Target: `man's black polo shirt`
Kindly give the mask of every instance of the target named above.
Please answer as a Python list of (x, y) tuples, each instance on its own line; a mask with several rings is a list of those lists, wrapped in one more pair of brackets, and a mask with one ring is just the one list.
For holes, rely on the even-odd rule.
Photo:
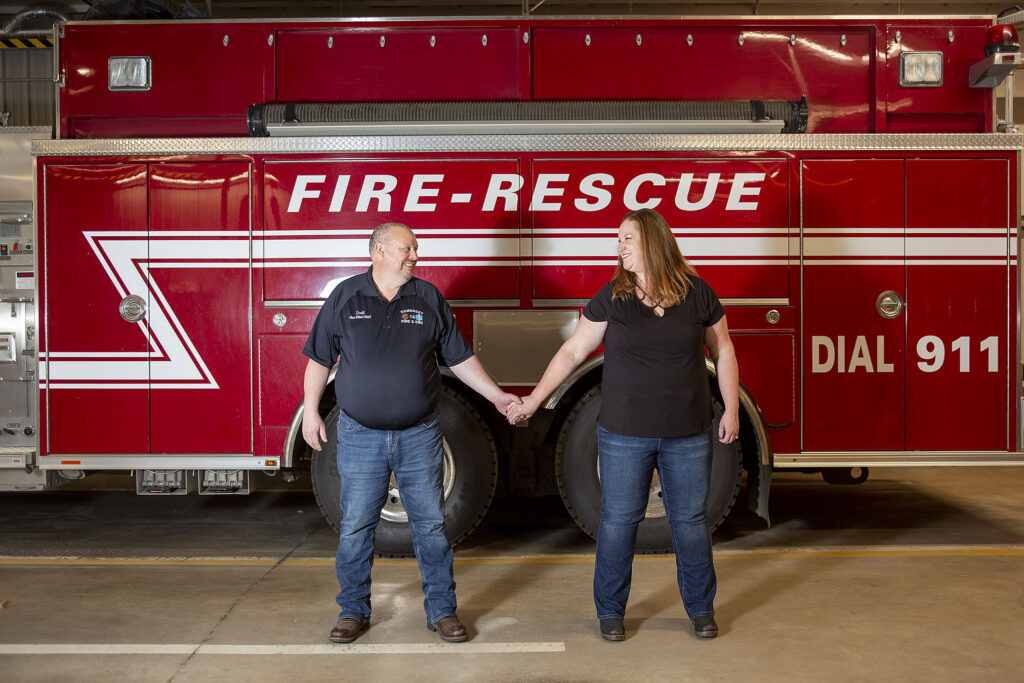
[(330, 295), (316, 318), (303, 353), (318, 364), (329, 368), (338, 360), (335, 388), (338, 405), (351, 417), (361, 424), (374, 429), (393, 430), (408, 428), (431, 414), (438, 404), (441, 386), (438, 361), (449, 367), (466, 361), (474, 354), (456, 325), (452, 311), (436, 286), (414, 277), (402, 287), (390, 303), (382, 297), (373, 283), (371, 270), (340, 283)]

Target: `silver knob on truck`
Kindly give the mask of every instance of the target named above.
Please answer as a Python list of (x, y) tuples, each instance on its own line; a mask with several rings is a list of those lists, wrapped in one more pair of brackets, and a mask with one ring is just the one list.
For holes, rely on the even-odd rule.
[(885, 291), (880, 294), (876, 300), (876, 309), (880, 316), (886, 319), (893, 319), (899, 316), (903, 309), (904, 303), (900, 295), (893, 291)]
[(119, 306), (120, 313), (123, 319), (130, 322), (136, 322), (142, 319), (146, 313), (146, 301), (141, 296), (135, 295), (129, 295), (122, 299)]

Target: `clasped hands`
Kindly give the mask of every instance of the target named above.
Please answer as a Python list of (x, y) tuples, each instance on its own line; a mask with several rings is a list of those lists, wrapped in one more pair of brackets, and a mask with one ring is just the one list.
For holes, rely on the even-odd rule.
[(515, 425), (527, 419), (533, 415), (539, 407), (540, 402), (531, 395), (523, 397), (520, 397), (510, 393), (505, 393), (494, 404), (499, 411), (503, 414), (511, 425)]

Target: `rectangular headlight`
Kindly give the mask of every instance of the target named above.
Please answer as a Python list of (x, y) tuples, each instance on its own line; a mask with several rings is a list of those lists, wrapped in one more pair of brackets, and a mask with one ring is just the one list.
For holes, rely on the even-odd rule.
[(128, 57), (109, 57), (108, 62), (108, 89), (112, 91), (148, 91), (151, 87), (151, 61), (149, 57), (143, 56), (132, 56)]
[(900, 54), (900, 85), (904, 87), (937, 87), (943, 84), (943, 52), (915, 52), (907, 51)]

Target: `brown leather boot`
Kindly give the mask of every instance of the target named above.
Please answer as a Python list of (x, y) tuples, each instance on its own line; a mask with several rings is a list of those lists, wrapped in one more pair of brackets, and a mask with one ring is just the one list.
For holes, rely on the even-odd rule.
[(441, 618), (437, 622), (433, 623), (427, 622), (427, 626), (428, 630), (437, 632), (442, 640), (449, 642), (465, 642), (468, 638), (467, 631), (456, 615), (450, 615)]
[(367, 622), (362, 622), (353, 618), (343, 618), (338, 621), (331, 631), (329, 637), (329, 641), (337, 643), (352, 643), (358, 636), (367, 626)]
[(713, 615), (699, 616), (692, 620), (695, 636), (701, 639), (712, 639), (717, 637), (719, 629)]

